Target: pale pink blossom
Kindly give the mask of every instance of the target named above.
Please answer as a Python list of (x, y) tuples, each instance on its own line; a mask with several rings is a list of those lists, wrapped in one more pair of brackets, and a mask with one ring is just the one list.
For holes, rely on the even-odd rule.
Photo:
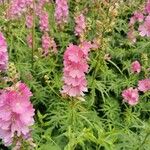
[(58, 52), (56, 42), (53, 40), (55, 39), (51, 37), (50, 42), (51, 48), (51, 52), (52, 52), (56, 54)]
[(8, 59), (7, 44), (5, 38), (1, 32), (0, 33), (0, 71), (5, 71), (7, 69), (8, 63)]
[(30, 98), (32, 95), (31, 91), (29, 89), (24, 83), (18, 82), (18, 83), (9, 88), (3, 90), (0, 95), (0, 137), (6, 146), (7, 146), (11, 145), (15, 136), (24, 138), (30, 131), (30, 125), (31, 127), (34, 123), (34, 118), (33, 120), (34, 113), (34, 109), (30, 101)]
[(88, 58), (88, 54), (90, 50), (90, 49), (95, 48), (95, 45), (93, 43), (92, 45), (90, 41), (84, 41), (82, 42), (81, 42), (79, 46), (82, 50), (84, 54), (86, 57), (87, 58)]
[(45, 4), (50, 2), (50, 0), (38, 0), (38, 4), (40, 7), (44, 7)]
[(26, 24), (27, 28), (31, 29), (33, 26), (33, 15), (32, 14), (30, 15), (26, 15)]
[(145, 92), (150, 91), (150, 79), (142, 79), (144, 80), (140, 80), (138, 83), (138, 87), (139, 91)]
[(40, 14), (39, 18), (39, 22), (40, 30), (43, 31), (49, 31), (49, 17), (48, 12), (44, 11)]
[(150, 12), (150, 1), (148, 0), (145, 6), (145, 12), (149, 14)]
[(133, 105), (132, 106), (137, 104), (139, 100), (139, 96), (138, 89), (135, 88), (134, 90), (131, 86), (130, 88), (123, 90), (122, 94), (123, 100), (123, 101), (128, 103), (129, 105)]
[(139, 29), (138, 29), (140, 33), (139, 33), (143, 38), (145, 36), (150, 37), (150, 16), (147, 16), (143, 24), (139, 26)]
[(134, 17), (135, 17), (137, 21), (142, 22), (144, 18), (144, 16), (142, 12), (136, 12), (138, 11), (134, 12)]
[(53, 38), (49, 36), (49, 34), (48, 33), (44, 33), (42, 37), (42, 41), (43, 55), (48, 55), (50, 51), (54, 53), (57, 53), (57, 46)]
[(22, 13), (26, 12), (29, 5), (30, 7), (33, 3), (33, 0), (12, 0), (10, 3), (10, 4), (7, 10), (7, 16), (9, 19), (13, 19), (18, 17), (22, 15)]
[(135, 24), (136, 21), (141, 22), (143, 21), (144, 17), (143, 13), (135, 11), (133, 15), (130, 19), (129, 26), (130, 24), (130, 26)]
[(62, 94), (66, 94), (70, 96), (76, 97), (79, 96), (83, 96), (85, 91), (86, 93), (87, 91), (87, 83), (85, 73), (89, 72), (88, 71), (88, 67), (89, 67), (87, 63), (89, 48), (90, 50), (90, 43), (86, 42), (88, 43), (84, 42), (86, 43), (81, 43), (83, 44), (79, 46), (71, 44), (69, 46), (66, 50), (64, 56), (64, 69), (63, 80), (64, 82), (63, 89), (61, 92)]
[(130, 19), (129, 24), (129, 26), (133, 26), (135, 24), (136, 20), (134, 16), (133, 15)]
[(134, 73), (140, 73), (141, 71), (141, 66), (139, 62), (138, 61), (134, 61), (133, 63), (132, 61), (131, 68), (131, 72)]
[(44, 9), (45, 4), (50, 3), (50, 0), (38, 0), (35, 7), (36, 7), (35, 12), (37, 16), (40, 16), (42, 13)]
[(135, 33), (133, 29), (130, 29), (128, 33), (127, 32), (127, 36), (130, 41), (130, 42), (135, 43), (136, 42), (136, 38)]
[(67, 0), (56, 0), (55, 4), (56, 2), (55, 13), (55, 18), (58, 25), (60, 25), (66, 23), (68, 20), (69, 10)]
[(85, 16), (82, 14), (78, 15), (75, 17), (75, 25), (76, 23), (75, 30), (75, 35), (78, 36), (83, 36), (85, 32), (86, 28), (86, 25)]

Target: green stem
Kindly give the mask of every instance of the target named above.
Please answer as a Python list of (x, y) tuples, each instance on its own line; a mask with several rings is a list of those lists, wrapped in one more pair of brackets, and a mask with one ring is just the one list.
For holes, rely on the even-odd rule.
[(116, 67), (116, 68), (120, 73), (120, 74), (124, 75), (120, 69), (113, 61), (109, 60), (107, 61), (112, 64), (112, 65)]
[(145, 143), (145, 142), (150, 134), (150, 132), (148, 133), (147, 133), (143, 141), (137, 149), (137, 150), (141, 150), (141, 149)]
[(99, 63), (100, 51), (96, 57), (97, 62), (96, 63), (96, 67), (94, 71), (93, 72), (92, 77), (91, 88), (93, 86), (95, 77), (96, 77), (97, 71), (99, 67), (99, 65), (98, 61)]

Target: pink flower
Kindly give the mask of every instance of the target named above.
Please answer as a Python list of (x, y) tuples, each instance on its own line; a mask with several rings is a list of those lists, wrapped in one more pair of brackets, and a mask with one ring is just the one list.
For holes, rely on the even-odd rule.
[(85, 18), (83, 14), (81, 14), (75, 17), (75, 19), (76, 26), (75, 27), (75, 35), (78, 36), (83, 36), (84, 32), (85, 32), (86, 26)]
[(27, 15), (26, 18), (26, 24), (27, 28), (31, 29), (33, 26), (33, 15)]
[(33, 125), (34, 121), (33, 117), (34, 115), (34, 110), (32, 105), (30, 101), (30, 96), (31, 98), (32, 94), (29, 89), (24, 83), (18, 82), (17, 84), (11, 87), (4, 90), (3, 91), (0, 95), (0, 137), (3, 141), (6, 146), (7, 146), (11, 145), (14, 137), (16, 136), (24, 138), (29, 132), (30, 131), (29, 127)]
[(140, 33), (139, 33), (142, 37), (145, 36), (150, 37), (150, 16), (147, 16), (143, 24), (139, 26), (139, 29), (138, 29)]
[(0, 71), (5, 71), (7, 69), (8, 61), (7, 45), (6, 41), (2, 33), (0, 31)]
[(39, 6), (44, 7), (45, 4), (50, 2), (50, 0), (39, 0), (38, 3)]
[(150, 1), (148, 0), (145, 6), (145, 12), (149, 14), (150, 12)]
[(23, 12), (26, 12), (28, 6), (32, 5), (33, 1), (34, 0), (12, 0), (10, 3), (10, 5), (7, 11), (7, 16), (9, 19), (13, 19), (22, 15)]
[(48, 55), (49, 54), (49, 50), (51, 50), (51, 52), (56, 53), (57, 53), (57, 46), (53, 38), (48, 35), (48, 33), (44, 33), (42, 37), (42, 43), (43, 53), (44, 55)]
[(82, 42), (81, 42), (79, 46), (82, 50), (87, 60), (89, 59), (88, 56), (88, 54), (90, 50), (95, 48), (95, 43), (91, 43), (90, 41), (84, 41)]
[(86, 43), (82, 43), (82, 45), (80, 45), (80, 47), (76, 45), (70, 44), (68, 48), (66, 50), (64, 56), (64, 69), (63, 80), (64, 82), (63, 89), (61, 92), (61, 93), (66, 94), (70, 96), (76, 97), (79, 96), (83, 96), (85, 91), (86, 93), (87, 91), (87, 83), (85, 75), (85, 73), (87, 73), (89, 67), (87, 63), (89, 48), (90, 50), (90, 43), (86, 42), (88, 43), (84, 42)]
[(47, 12), (45, 11), (44, 11), (40, 14), (39, 19), (39, 23), (41, 32), (42, 31), (49, 31), (49, 17)]
[(40, 16), (42, 13), (44, 9), (45, 4), (50, 3), (50, 0), (38, 0), (36, 4), (36, 8), (35, 11), (37, 16)]
[(55, 16), (55, 17), (57, 24), (60, 24), (58, 25), (66, 23), (68, 19), (69, 10), (67, 2), (67, 0), (56, 0)]
[(131, 87), (127, 89), (122, 92), (123, 101), (128, 103), (129, 105), (133, 105), (132, 106), (137, 104), (139, 100), (138, 97), (139, 99), (138, 89), (134, 89)]
[(143, 79), (145, 80), (140, 80), (138, 83), (138, 87), (139, 91), (146, 92), (150, 90), (150, 79)]
[(144, 17), (143, 13), (139, 12), (135, 11), (137, 12), (134, 12), (134, 16), (137, 21), (142, 22), (144, 18)]
[(143, 21), (144, 17), (143, 13), (135, 11), (134, 14), (130, 19), (129, 25), (131, 26), (135, 24), (136, 21), (141, 22)]
[(129, 26), (133, 26), (135, 24), (136, 20), (136, 19), (133, 15), (130, 19), (129, 24)]
[(134, 61), (133, 63), (132, 61), (131, 68), (131, 72), (134, 73), (140, 73), (141, 69), (141, 66), (139, 62), (138, 61)]
[(32, 48), (33, 41), (32, 38), (32, 34), (28, 34), (27, 36), (27, 40), (26, 38), (28, 46), (31, 48)]

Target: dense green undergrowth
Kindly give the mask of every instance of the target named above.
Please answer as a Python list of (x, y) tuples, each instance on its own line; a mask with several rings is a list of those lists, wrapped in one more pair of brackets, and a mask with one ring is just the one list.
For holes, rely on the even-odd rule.
[[(54, 3), (45, 7), (49, 11), (50, 29), (50, 34), (55, 39), (59, 53), (43, 57), (40, 52), (40, 40), (41, 34), (37, 25), (35, 28), (35, 38), (34, 61), (32, 63), (32, 49), (29, 48), (26, 42), (26, 36), (30, 31), (26, 29), (24, 16), (18, 20), (8, 21), (1, 14), (0, 21), (0, 28), (6, 38), (8, 44), (10, 68), (6, 76), (12, 76), (19, 73), (19, 78), (28, 85), (33, 93), (32, 102), (36, 111), (35, 120), (32, 133), (34, 141), (36, 145), (36, 150), (146, 150), (150, 149), (150, 100), (150, 91), (144, 94), (140, 94), (139, 103), (135, 106), (130, 106), (126, 103), (124, 103), (121, 94), (124, 89), (130, 87), (135, 87), (139, 80), (143, 79), (145, 75), (150, 76), (144, 69), (149, 67), (150, 63), (150, 45), (149, 38), (141, 38), (139, 35), (137, 42), (133, 45), (127, 38), (128, 27), (129, 19), (134, 11), (142, 7), (143, 1), (137, 0), (118, 2), (117, 15), (113, 18), (108, 12), (110, 6), (113, 5), (113, 0), (109, 6), (103, 5), (101, 1), (96, 0), (99, 5), (94, 3), (94, 0), (82, 0), (78, 3), (72, 0), (69, 0), (69, 7), (70, 13), (69, 22), (65, 25), (63, 30), (59, 30), (56, 25), (53, 14), (54, 10)], [(88, 30), (86, 34), (86, 39), (91, 40), (96, 37), (101, 41), (99, 48), (90, 52), (88, 62), (90, 66), (88, 74), (86, 75), (88, 82), (88, 92), (86, 92), (84, 97), (85, 101), (67, 99), (60, 94), (61, 89), (63, 84), (62, 80), (63, 72), (63, 55), (69, 43), (79, 43), (79, 39), (74, 34), (74, 12), (88, 8), (86, 15), (88, 23)], [(130, 71), (130, 65), (135, 60), (139, 60), (144, 68), (140, 74), (132, 74)], [(0, 6), (0, 13), (3, 14), (5, 10), (5, 6)], [(108, 53), (111, 59), (103, 59)], [(96, 5), (100, 7), (98, 12)]]

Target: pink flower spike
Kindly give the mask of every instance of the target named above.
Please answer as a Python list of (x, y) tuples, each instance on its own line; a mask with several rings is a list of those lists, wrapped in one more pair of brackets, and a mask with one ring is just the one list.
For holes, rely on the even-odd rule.
[(2, 71), (6, 71), (8, 64), (8, 59), (7, 44), (5, 38), (1, 32), (0, 33), (0, 73)]
[(47, 56), (48, 55), (50, 51), (54, 53), (57, 53), (57, 46), (53, 38), (49, 36), (50, 35), (46, 32), (45, 32), (42, 37), (42, 43), (43, 55)]
[(13, 86), (3, 90), (0, 94), (0, 137), (6, 146), (10, 146), (12, 144), (14, 136), (18, 136), (19, 139), (20, 135), (23, 139), (26, 135), (28, 135), (30, 131), (30, 125), (31, 127), (34, 123), (34, 119), (33, 118), (34, 114), (34, 110), (33, 106), (30, 101), (30, 98), (32, 95), (31, 91), (29, 89), (24, 83), (18, 82), (17, 84), (13, 85)]
[(33, 15), (27, 15), (26, 18), (26, 24), (27, 28), (31, 29), (33, 26)]
[(131, 86), (130, 88), (123, 90), (122, 94), (123, 100), (123, 101), (128, 103), (129, 105), (133, 106), (137, 104), (139, 100), (139, 98), (138, 89), (135, 88), (134, 90)]
[(88, 57), (88, 53), (90, 49), (91, 45), (89, 42), (84, 42), (79, 46), (71, 44), (69, 46), (66, 50), (64, 56), (64, 71), (63, 78), (64, 84), (61, 93), (64, 94), (68, 95), (73, 97), (84, 96), (84, 92), (87, 92), (87, 83), (85, 73), (87, 73), (88, 69), (87, 59)]
[(56, 21), (58, 25), (61, 25), (67, 22), (68, 21), (69, 9), (68, 5), (67, 0), (56, 0), (55, 16)]
[(10, 5), (7, 10), (7, 17), (10, 19), (14, 19), (21, 16), (23, 13), (27, 11), (28, 6), (32, 6), (33, 2), (33, 0), (12, 0), (11, 2), (10, 0)]
[(75, 17), (75, 24), (76, 22), (75, 31), (75, 35), (80, 37), (83, 36), (86, 29), (86, 27), (85, 16), (82, 14), (78, 15)]
[(49, 31), (49, 17), (48, 12), (44, 11), (40, 14), (39, 19), (39, 23), (41, 32), (42, 31)]
[(140, 28), (138, 29), (140, 33), (139, 33), (143, 38), (145, 36), (150, 37), (150, 16), (147, 16), (144, 23), (138, 27)]
[(132, 61), (131, 68), (131, 72), (134, 73), (140, 73), (141, 71), (141, 66), (139, 62), (138, 61), (134, 61), (133, 63)]
[(150, 1), (148, 0), (145, 6), (145, 12), (149, 14), (150, 12)]
[(138, 87), (139, 91), (145, 92), (150, 91), (150, 79), (143, 79), (145, 80), (140, 80), (138, 83)]

